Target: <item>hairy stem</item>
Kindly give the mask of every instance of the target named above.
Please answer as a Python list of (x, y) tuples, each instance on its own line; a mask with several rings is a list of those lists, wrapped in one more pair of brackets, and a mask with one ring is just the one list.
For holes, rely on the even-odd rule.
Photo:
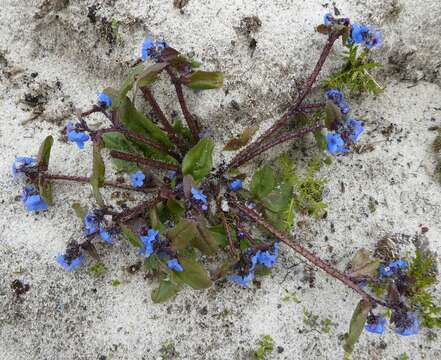
[(331, 276), (342, 282), (360, 295), (363, 299), (369, 303), (381, 303), (381, 305), (388, 305), (378, 301), (351, 280), (348, 276), (336, 269), (331, 265), (320, 258), (308, 250), (300, 244), (290, 239), (284, 234), (279, 231), (273, 226), (265, 221), (258, 213), (253, 210), (248, 208), (232, 198), (231, 199), (232, 205), (258, 224), (262, 226), (275, 237), (286, 244), (299, 254), (317, 267), (321, 269)]
[(162, 200), (160, 193), (157, 193), (157, 194), (153, 200), (148, 201), (144, 202), (137, 206), (133, 208), (128, 209), (117, 215), (115, 220), (120, 223), (124, 223), (129, 221), (145, 213), (146, 211), (151, 209), (161, 202)]
[(115, 150), (110, 151), (110, 155), (114, 158), (145, 165), (156, 168), (162, 168), (162, 169), (178, 171), (180, 169), (177, 165), (164, 162), (150, 159), (128, 153)]
[(263, 142), (286, 124), (292, 115), (296, 113), (300, 108), (304, 100), (310, 92), (326, 60), (329, 55), (336, 40), (342, 35), (344, 30), (331, 34), (323, 49), (319, 59), (313, 71), (306, 81), (301, 92), (300, 93), (295, 102), (283, 116), (273, 125), (267, 130), (260, 137), (250, 144), (244, 149), (227, 165), (226, 169), (233, 167), (237, 167), (236, 165), (241, 159), (243, 157), (257, 150)]
[(175, 89), (180, 105), (183, 114), (189, 128), (195, 140), (199, 140), (200, 129), (199, 125), (196, 120), (190, 112), (187, 106), (187, 104), (184, 96), (182, 84), (173, 71), (170, 66), (166, 66), (166, 70), (170, 77), (174, 85)]
[(269, 150), (274, 147), (290, 140), (300, 138), (311, 132), (314, 132), (324, 127), (322, 124), (318, 124), (312, 127), (295, 130), (290, 131), (283, 134), (274, 139), (270, 140), (264, 145), (257, 149), (253, 152), (249, 154), (238, 160), (236, 164), (232, 165), (235, 167), (241, 166), (264, 152)]
[(141, 90), (146, 100), (150, 105), (156, 114), (164, 129), (170, 137), (173, 142), (184, 154), (186, 150), (186, 146), (182, 139), (178, 137), (173, 127), (167, 118), (159, 105), (156, 100), (151, 89), (147, 87), (142, 87)]
[[(90, 178), (88, 177), (70, 176), (66, 175), (48, 174), (44, 174), (43, 177), (48, 180), (52, 180), (67, 181), (83, 183), (90, 183)], [(146, 193), (151, 193), (157, 191), (158, 189), (157, 187), (153, 188), (135, 188), (129, 185), (120, 184), (113, 182), (106, 181), (103, 186), (127, 190), (132, 191)]]

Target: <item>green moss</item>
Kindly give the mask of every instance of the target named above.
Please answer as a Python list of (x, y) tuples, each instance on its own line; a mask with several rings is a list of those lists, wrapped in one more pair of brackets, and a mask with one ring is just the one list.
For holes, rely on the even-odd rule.
[(121, 285), (121, 281), (117, 279), (113, 279), (112, 278), (111, 285), (115, 287)]
[(433, 143), (432, 144), (432, 148), (435, 153), (441, 152), (441, 131), (438, 130), (439, 134), (436, 137)]
[(441, 307), (434, 304), (434, 300), (432, 295), (428, 290), (428, 288), (435, 284), (437, 281), (433, 265), (433, 258), (418, 250), (417, 251), (415, 257), (410, 261), (409, 272), (408, 274), (412, 281), (412, 286), (410, 292), (410, 300), (413, 310), (418, 310), (421, 317), (421, 326), (429, 328), (441, 327), (441, 317), (438, 316), (441, 312)]
[(174, 342), (172, 340), (168, 340), (164, 342), (163, 342), (159, 351), (160, 353), (160, 358), (163, 360), (168, 360), (177, 359), (181, 356), (180, 355), (176, 350)]
[(347, 45), (347, 50), (344, 55), (345, 63), (341, 69), (324, 81), (324, 87), (329, 89), (332, 88), (337, 88), (347, 93), (356, 94), (367, 92), (374, 94), (381, 94), (384, 90), (376, 81), (369, 71), (382, 66), (382, 64), (373, 62), (368, 58), (369, 50), (365, 49), (360, 52), (358, 51), (359, 47), (356, 45)]
[(440, 185), (441, 185), (441, 161), (440, 159), (437, 163), (435, 170), (435, 178)]
[(265, 357), (269, 354), (273, 352), (274, 348), (274, 340), (268, 335), (264, 335), (260, 341), (259, 341), (257, 349), (254, 352), (254, 358), (257, 359), (265, 359)]
[(102, 275), (106, 272), (106, 268), (104, 264), (100, 262), (98, 262), (90, 268), (90, 272), (93, 276), (98, 277)]

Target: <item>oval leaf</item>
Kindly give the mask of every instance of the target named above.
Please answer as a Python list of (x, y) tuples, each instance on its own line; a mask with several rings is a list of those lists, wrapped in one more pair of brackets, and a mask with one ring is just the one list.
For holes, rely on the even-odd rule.
[(204, 138), (199, 141), (193, 148), (189, 150), (183, 160), (182, 167), (182, 171), (184, 175), (191, 175), (195, 181), (199, 181), (203, 178), (209, 174), (213, 166), (213, 154), (214, 144), (212, 140), (208, 138)]
[(50, 154), (51, 150), (54, 140), (52, 136), (47, 136), (40, 146), (37, 159), (38, 165), (43, 171), (47, 170), (48, 168), (50, 158)]
[(254, 197), (261, 199), (268, 195), (274, 188), (276, 183), (275, 176), (273, 169), (268, 165), (266, 165), (256, 172), (253, 177), (251, 183), (251, 191)]
[(250, 140), (257, 130), (257, 128), (253, 127), (246, 127), (242, 133), (239, 137), (230, 139), (223, 149), (225, 151), (234, 151), (239, 149), (243, 147), (248, 144)]
[(184, 84), (188, 87), (195, 90), (204, 90), (221, 88), (223, 86), (224, 76), (222, 72), (214, 72), (196, 71), (184, 79)]
[(354, 346), (358, 341), (360, 336), (363, 331), (365, 323), (366, 323), (367, 317), (372, 307), (370, 304), (365, 302), (361, 300), (355, 309), (350, 323), (349, 332), (345, 334), (345, 338), (343, 348), (347, 354), (351, 354), (353, 352)]
[(100, 148), (94, 144), (93, 149), (93, 168), (92, 175), (90, 179), (90, 182), (93, 188), (94, 195), (97, 202), (100, 206), (104, 206), (104, 202), (100, 193), (99, 188), (104, 185), (105, 169), (105, 165), (101, 155)]
[(71, 206), (75, 212), (76, 216), (82, 220), (84, 219), (87, 213), (87, 210), (82, 207), (79, 203), (73, 203)]
[(139, 248), (143, 248), (144, 246), (143, 242), (141, 240), (138, 235), (133, 232), (129, 227), (123, 224), (119, 224), (120, 228), (121, 228), (122, 232), (129, 242), (135, 247)]
[(177, 272), (176, 276), (195, 290), (199, 290), (209, 288), (212, 284), (207, 271), (197, 262), (193, 260), (183, 257), (179, 257), (178, 259), (184, 270), (183, 272)]
[(158, 288), (153, 290), (151, 294), (151, 298), (154, 303), (163, 303), (175, 297), (178, 292), (179, 292), (179, 286), (167, 280), (161, 280)]

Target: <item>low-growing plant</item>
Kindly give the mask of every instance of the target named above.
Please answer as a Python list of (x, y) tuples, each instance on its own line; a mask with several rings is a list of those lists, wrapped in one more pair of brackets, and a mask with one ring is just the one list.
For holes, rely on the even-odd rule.
[[(208, 288), (216, 281), (224, 278), (247, 288), (255, 277), (268, 274), (278, 259), (279, 243), (283, 243), (309, 262), (356, 292), (361, 297), (343, 344), (348, 358), (363, 329), (375, 333), (383, 333), (386, 317), (372, 311), (380, 307), (388, 310), (388, 316), (397, 334), (406, 336), (418, 333), (420, 327), (440, 327), (439, 308), (435, 306), (428, 289), (437, 279), (429, 270), (433, 261), (419, 253), (412, 259), (396, 259), (387, 262), (373, 258), (364, 248), (358, 252), (346, 272), (337, 269), (284, 232), (292, 228), (296, 214), (321, 218), (326, 206), (323, 201), (325, 181), (315, 176), (323, 161), (329, 164), (329, 159), (312, 159), (305, 172), (299, 172), (287, 155), (283, 155), (275, 162), (262, 164), (252, 175), (241, 167), (281, 144), (313, 134), (319, 149), (326, 149), (331, 156), (342, 156), (349, 153), (364, 131), (364, 124), (350, 115), (350, 108), (342, 92), (379, 91), (368, 70), (378, 65), (368, 61), (368, 53), (382, 42), (378, 30), (327, 13), (322, 24), (317, 28), (327, 39), (316, 65), (296, 98), (279, 120), (268, 129), (256, 136), (256, 129), (249, 128), (226, 144), (225, 151), (239, 151), (231, 160), (213, 169), (214, 141), (206, 133), (187, 105), (184, 88), (199, 91), (223, 87), (223, 73), (200, 70), (201, 65), (161, 40), (147, 39), (143, 45), (140, 58), (130, 70), (127, 78), (119, 89), (107, 88), (99, 95), (98, 103), (66, 125), (66, 137), (82, 150), (90, 140), (93, 157), (91, 176), (58, 174), (49, 171), (49, 161), (54, 139), (49, 135), (42, 144), (37, 157), (16, 157), (13, 166), (13, 177), (23, 176), (27, 181), (22, 197), (26, 209), (31, 212), (45, 211), (56, 202), (52, 193), (57, 181), (68, 181), (90, 185), (96, 202), (95, 208), (87, 209), (80, 203), (71, 204), (83, 229), (83, 235), (68, 243), (65, 253), (57, 257), (57, 262), (69, 272), (84, 263), (86, 254), (98, 259), (98, 252), (110, 249), (115, 242), (125, 239), (137, 249), (145, 270), (158, 279), (160, 285), (150, 294), (153, 302), (160, 303), (173, 299), (186, 284), (197, 291)], [(346, 64), (340, 72), (331, 76), (325, 83), (328, 88), (322, 102), (305, 102), (318, 78), (324, 64), (335, 44), (340, 38), (349, 51)], [(186, 125), (176, 117), (173, 121), (164, 113), (153, 92), (154, 83), (163, 76), (170, 78)], [(134, 207), (122, 208), (111, 198), (101, 193), (104, 187), (138, 193), (144, 199)], [(109, 155), (115, 170), (129, 177), (130, 181), (109, 180), (103, 154)], [(154, 120), (142, 112), (136, 99), (140, 92), (154, 114)], [(110, 125), (94, 128), (87, 120), (93, 114), (100, 114)], [(206, 261), (224, 259), (215, 272), (209, 273), (201, 263)], [(320, 325), (324, 332), (330, 332), (330, 320), (325, 319)], [(91, 268), (98, 275), (105, 271), (104, 263)], [(111, 246), (96, 248), (102, 242)]]

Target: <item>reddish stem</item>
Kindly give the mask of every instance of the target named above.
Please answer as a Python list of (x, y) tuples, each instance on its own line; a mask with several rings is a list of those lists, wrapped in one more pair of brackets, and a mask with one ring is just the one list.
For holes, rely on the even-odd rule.
[(236, 208), (258, 224), (262, 226), (275, 237), (286, 244), (299, 254), (310, 262), (330, 275), (343, 283), (362, 296), (363, 299), (369, 303), (378, 303), (378, 301), (369, 294), (363, 290), (343, 273), (336, 269), (331, 265), (320, 258), (308, 250), (300, 244), (290, 239), (284, 234), (279, 231), (273, 226), (265, 221), (258, 213), (237, 202), (235, 199), (230, 199), (234, 206)]
[(149, 159), (139, 156), (128, 153), (115, 150), (110, 151), (110, 155), (114, 158), (145, 165), (156, 168), (162, 168), (162, 169), (178, 171), (179, 169), (180, 168), (176, 165), (155, 160)]
[[(50, 180), (70, 181), (75, 182), (86, 183), (90, 183), (90, 178), (88, 177), (71, 176), (65, 175), (61, 175), (43, 174), (44, 178)], [(158, 188), (135, 188), (129, 185), (119, 184), (113, 182), (105, 181), (104, 186), (117, 188), (127, 190), (138, 192), (146, 193), (150, 193), (154, 192), (158, 190)]]
[(295, 130), (290, 131), (281, 135), (276, 138), (269, 141), (264, 145), (252, 152), (246, 155), (237, 161), (237, 163), (230, 165), (236, 167), (241, 166), (264, 152), (278, 145), (293, 139), (300, 138), (311, 132), (314, 132), (324, 127), (322, 124), (318, 124), (312, 127)]
[(341, 30), (330, 35), (326, 44), (323, 49), (319, 59), (313, 71), (305, 83), (303, 89), (297, 98), (295, 102), (290, 108), (285, 115), (267, 130), (259, 138), (244, 149), (227, 165), (226, 169), (230, 168), (248, 154), (253, 152), (267, 139), (286, 124), (291, 116), (298, 111), (302, 103), (311, 90), (326, 60), (329, 55), (336, 40), (343, 34), (344, 30)]
[(183, 91), (182, 85), (180, 81), (176, 76), (170, 66), (166, 66), (166, 70), (170, 77), (174, 85), (175, 89), (180, 105), (183, 114), (189, 128), (193, 135), (194, 139), (199, 140), (200, 128), (196, 120), (190, 112), (187, 106)]
[(145, 211), (149, 210), (156, 206), (156, 205), (162, 201), (162, 196), (158, 193), (154, 199), (150, 201), (144, 202), (134, 208), (128, 209), (124, 211), (117, 216), (115, 220), (120, 223), (124, 223), (129, 221), (145, 213)]
[(163, 126), (165, 131), (166, 131), (172, 140), (179, 149), (185, 153), (186, 149), (186, 145), (177, 135), (173, 127), (163, 112), (161, 108), (157, 102), (153, 94), (151, 89), (147, 87), (142, 87), (141, 89), (145, 98), (152, 108), (158, 117), (159, 120)]

